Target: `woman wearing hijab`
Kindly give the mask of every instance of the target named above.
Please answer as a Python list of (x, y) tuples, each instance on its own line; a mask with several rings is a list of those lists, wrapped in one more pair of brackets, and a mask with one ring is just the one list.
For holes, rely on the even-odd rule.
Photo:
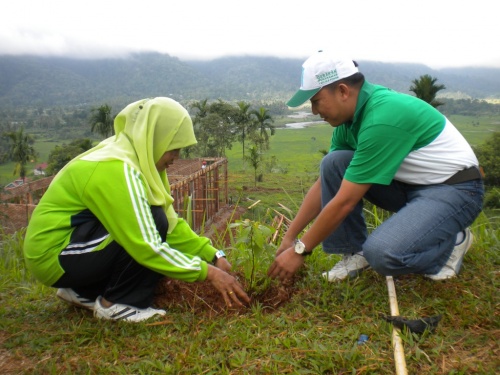
[(26, 264), (36, 278), (46, 285), (58, 288), (57, 297), (74, 305), (92, 310), (97, 318), (136, 322), (167, 314), (164, 310), (151, 307), (156, 285), (163, 275), (189, 282), (208, 280), (222, 295), (227, 305), (249, 303), (249, 298), (235, 278), (227, 273), (231, 268), (223, 253), (214, 248), (208, 238), (198, 236), (174, 211), (166, 169), (178, 158), (180, 150), (196, 143), (192, 122), (187, 111), (177, 102), (169, 98), (160, 97), (152, 99), (145, 99), (130, 104), (117, 115), (114, 122), (115, 136), (108, 138), (92, 149), (76, 157), (58, 173), (35, 209), (27, 229), (24, 246)]

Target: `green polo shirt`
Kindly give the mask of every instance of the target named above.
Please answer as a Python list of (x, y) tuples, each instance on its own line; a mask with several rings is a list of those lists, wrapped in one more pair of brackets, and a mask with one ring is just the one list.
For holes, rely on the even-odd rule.
[(375, 85), (365, 81), (359, 93), (353, 120), (336, 128), (332, 137), (330, 150), (354, 150), (354, 156), (343, 178), (355, 183), (373, 183), (387, 185), (394, 179), (413, 184), (427, 184), (443, 182), (457, 171), (473, 165), (477, 165), (477, 159), (466, 141), (443, 114), (429, 104), (411, 95), (396, 92), (383, 86)]

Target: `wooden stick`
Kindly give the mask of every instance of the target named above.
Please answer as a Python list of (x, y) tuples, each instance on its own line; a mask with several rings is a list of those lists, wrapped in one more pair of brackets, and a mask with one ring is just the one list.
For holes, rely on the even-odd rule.
[[(404, 351), (403, 344), (402, 340), (400, 336), (400, 330), (393, 325), (392, 338), (392, 342), (394, 351), (394, 355), (396, 370), (396, 375), (408, 375), (406, 364)], [(399, 311), (394, 281), (392, 276), (387, 276), (386, 279), (388, 291), (390, 306), (391, 316), (399, 316)]]
[(272, 242), (275, 243), (278, 235), (279, 235), (281, 226), (282, 226), (284, 220), (284, 216), (282, 215), (280, 215), (280, 218), (278, 223), (276, 227), (276, 230), (272, 238)]
[(261, 202), (261, 200), (259, 200), (253, 203), (253, 204), (248, 207), (248, 209), (250, 209), (257, 205), (257, 204)]

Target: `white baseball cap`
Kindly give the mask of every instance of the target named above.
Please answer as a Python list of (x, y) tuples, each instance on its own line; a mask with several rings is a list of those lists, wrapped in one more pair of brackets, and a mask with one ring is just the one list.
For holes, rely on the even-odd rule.
[(319, 51), (307, 59), (302, 66), (302, 75), (300, 88), (296, 93), (286, 104), (290, 107), (298, 107), (314, 96), (322, 87), (337, 81), (351, 76), (359, 71), (352, 59), (335, 56), (328, 52)]

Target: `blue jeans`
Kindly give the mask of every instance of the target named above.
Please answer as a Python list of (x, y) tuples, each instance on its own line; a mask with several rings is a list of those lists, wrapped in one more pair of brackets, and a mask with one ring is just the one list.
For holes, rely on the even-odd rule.
[[(384, 275), (421, 274), (437, 274), (449, 258), (454, 247), (457, 234), (472, 224), (482, 210), (484, 190), (482, 179), (478, 179), (452, 185), (443, 184), (427, 185), (411, 185), (393, 180), (390, 185), (373, 184), (364, 198), (378, 207), (395, 213), (375, 229), (369, 235), (363, 213), (363, 199), (332, 234), (322, 242), (324, 252), (329, 253), (350, 254), (362, 251), (371, 268)], [(339, 189), (345, 172), (353, 156), (353, 151), (334, 151), (325, 156), (321, 163), (321, 174), (322, 204), (323, 208), (334, 197)]]

